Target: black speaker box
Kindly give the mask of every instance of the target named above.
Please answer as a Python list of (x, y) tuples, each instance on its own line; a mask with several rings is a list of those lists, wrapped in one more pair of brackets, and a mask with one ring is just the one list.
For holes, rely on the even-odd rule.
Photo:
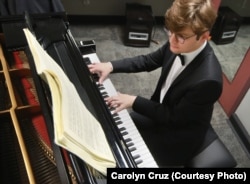
[(218, 15), (215, 23), (211, 31), (211, 34), (213, 42), (217, 44), (223, 44), (232, 43), (234, 40), (240, 27), (241, 22), (242, 18), (236, 13), (231, 9), (228, 7), (220, 7), (218, 11)]
[(144, 47), (148, 47), (150, 44), (153, 25), (154, 20), (153, 18), (151, 6), (138, 4), (136, 3), (127, 3), (126, 6), (126, 23), (124, 44), (128, 46)]

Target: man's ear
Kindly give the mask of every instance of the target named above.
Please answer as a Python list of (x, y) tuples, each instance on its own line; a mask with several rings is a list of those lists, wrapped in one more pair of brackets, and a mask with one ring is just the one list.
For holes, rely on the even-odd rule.
[(199, 37), (203, 40), (208, 40), (209, 41), (211, 39), (210, 32), (208, 31), (205, 32)]

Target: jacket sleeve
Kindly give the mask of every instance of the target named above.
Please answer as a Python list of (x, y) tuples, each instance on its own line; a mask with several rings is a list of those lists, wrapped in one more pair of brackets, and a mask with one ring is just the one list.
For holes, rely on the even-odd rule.
[(213, 105), (219, 97), (221, 93), (222, 88), (221, 87), (221, 83), (218, 83), (218, 81), (202, 81), (202, 82), (193, 87), (189, 90), (184, 93), (186, 94), (179, 98), (179, 100), (171, 104), (167, 103), (163, 104), (138, 96), (137, 97), (132, 107), (134, 111), (135, 111), (148, 117), (156, 123), (160, 124), (164, 124), (167, 126), (181, 126), (186, 125), (190, 123), (201, 122), (201, 121), (210, 117), (213, 109)]
[(113, 73), (119, 73), (117, 72), (124, 73), (131, 73), (147, 71), (151, 71), (156, 69), (157, 68), (162, 66), (163, 59), (165, 55), (166, 51), (165, 53), (166, 48), (170, 45), (169, 44), (168, 42), (161, 47), (157, 50), (156, 51), (146, 55), (141, 55), (129, 58), (125, 58), (125, 59), (111, 61), (111, 62), (113, 66)]

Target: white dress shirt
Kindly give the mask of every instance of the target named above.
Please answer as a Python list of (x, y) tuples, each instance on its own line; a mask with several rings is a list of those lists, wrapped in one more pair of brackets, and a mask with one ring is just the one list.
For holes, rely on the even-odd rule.
[(160, 100), (161, 104), (162, 102), (164, 97), (169, 88), (172, 83), (177, 77), (193, 60), (205, 47), (207, 43), (207, 41), (205, 41), (203, 45), (194, 51), (193, 51), (189, 53), (182, 53), (180, 54), (184, 56), (184, 65), (181, 64), (181, 61), (179, 56), (176, 56), (175, 60), (167, 77), (165, 83), (163, 83), (161, 91)]

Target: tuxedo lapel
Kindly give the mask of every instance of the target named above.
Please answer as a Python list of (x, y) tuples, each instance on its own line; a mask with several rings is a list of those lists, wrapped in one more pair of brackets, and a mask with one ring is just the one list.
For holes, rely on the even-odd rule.
[(192, 74), (192, 72), (196, 70), (204, 60), (203, 58), (204, 58), (206, 54), (209, 50), (209, 49), (208, 45), (206, 48), (201, 51), (202, 52), (198, 54), (194, 59), (180, 74), (173, 82), (168, 91), (171, 91), (171, 89), (183, 80), (185, 80), (188, 76)]
[(151, 98), (152, 100), (159, 101), (160, 96), (160, 92), (163, 84), (166, 80), (166, 78), (169, 72), (174, 61), (176, 55), (174, 54), (173, 54), (169, 57), (165, 57), (163, 63), (161, 75), (158, 82), (155, 90), (154, 93)]
[(167, 77), (167, 75), (168, 75), (172, 65), (176, 56), (177, 55), (172, 55), (168, 60), (165, 65), (163, 65), (162, 73), (160, 78), (159, 81), (158, 85), (159, 85), (161, 89), (161, 87), (165, 81)]

